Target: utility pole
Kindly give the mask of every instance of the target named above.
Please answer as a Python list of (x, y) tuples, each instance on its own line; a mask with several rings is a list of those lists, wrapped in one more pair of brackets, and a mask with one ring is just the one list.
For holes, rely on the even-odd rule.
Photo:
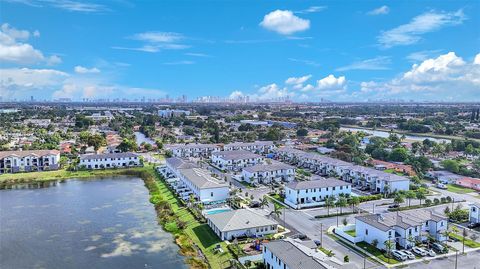
[(320, 228), (320, 246), (323, 247), (323, 223), (320, 223), (321, 227)]
[(462, 237), (462, 254), (466, 253), (465, 252), (465, 240), (466, 232), (465, 228), (463, 228)]
[(364, 252), (363, 257), (363, 269), (366, 269), (366, 255)]

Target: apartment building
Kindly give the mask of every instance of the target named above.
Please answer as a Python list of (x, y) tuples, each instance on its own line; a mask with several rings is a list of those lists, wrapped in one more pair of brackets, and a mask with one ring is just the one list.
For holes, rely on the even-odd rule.
[(216, 144), (199, 144), (196, 143), (192, 144), (177, 144), (165, 145), (165, 149), (171, 151), (173, 156), (182, 158), (197, 157), (202, 157), (209, 158), (213, 152), (218, 152), (221, 150), (221, 146)]
[(317, 177), (316, 180), (304, 181), (293, 181), (285, 186), (285, 197), (284, 202), (288, 205), (295, 209), (298, 209), (312, 207), (323, 205), (328, 197), (333, 197), (337, 198), (340, 194), (351, 194), (351, 184), (347, 182), (333, 178), (325, 178)]
[(158, 115), (163, 118), (179, 117), (183, 115), (188, 116), (190, 115), (190, 111), (186, 110), (174, 109), (165, 109), (163, 110), (158, 110)]
[(0, 174), (8, 173), (27, 172), (39, 171), (52, 170), (56, 170), (59, 168), (60, 156), (60, 152), (56, 150), (28, 150), (24, 151), (0, 151)]
[(122, 168), (140, 166), (142, 165), (139, 155), (129, 152), (125, 153), (118, 153), (96, 154), (89, 154), (81, 155), (79, 161), (78, 167), (81, 167), (89, 169), (95, 169), (118, 168)]
[(438, 241), (446, 241), (444, 233), (448, 228), (448, 219), (447, 217), (426, 209), (419, 209), (407, 211), (394, 212), (383, 214), (372, 214), (355, 217), (355, 228), (357, 240), (366, 242), (370, 244), (376, 239), (378, 249), (386, 249), (385, 241), (391, 241), (404, 248), (410, 248), (415, 246), (416, 241), (427, 241), (427, 235), (429, 235)]
[(480, 203), (473, 203), (469, 205), (469, 223), (480, 223)]
[(294, 242), (283, 240), (274, 241), (264, 244), (263, 249), (263, 261), (266, 269), (322, 269), (333, 268), (333, 267), (322, 264), (319, 257), (315, 256), (315, 252), (304, 249), (300, 244)]
[(272, 163), (263, 164), (259, 164), (243, 168), (242, 171), (242, 179), (249, 183), (259, 183), (266, 184), (274, 182), (292, 182), (295, 178), (295, 167), (287, 164), (275, 161), (270, 162)]
[(248, 209), (240, 209), (208, 215), (206, 216), (208, 225), (221, 240), (231, 240), (240, 237), (262, 237), (266, 235), (278, 233), (277, 232), (278, 223), (262, 215), (255, 213)]
[(174, 157), (166, 159), (166, 166), (156, 168), (165, 178), (170, 185), (176, 192), (178, 196), (186, 201), (190, 200), (190, 195), (193, 195), (196, 201), (206, 204), (224, 202), (229, 198), (229, 187), (227, 183), (211, 176), (209, 171), (200, 167), (193, 163), (179, 158)]
[(229, 151), (244, 150), (259, 154), (265, 154), (273, 152), (276, 148), (272, 141), (257, 141), (253, 142), (239, 142), (231, 143), (224, 145), (224, 151)]
[(410, 179), (406, 177), (377, 170), (373, 168), (356, 165), (344, 161), (314, 153), (310, 153), (287, 147), (276, 150), (276, 158), (309, 170), (318, 175), (325, 176), (337, 177), (345, 181), (350, 182), (354, 186), (377, 193), (389, 193), (402, 190), (409, 191)]
[(258, 164), (263, 163), (265, 159), (263, 156), (244, 150), (237, 150), (233, 151), (227, 151), (213, 152), (211, 158), (213, 164), (221, 169), (226, 169), (230, 170), (237, 171), (245, 167), (252, 166)]

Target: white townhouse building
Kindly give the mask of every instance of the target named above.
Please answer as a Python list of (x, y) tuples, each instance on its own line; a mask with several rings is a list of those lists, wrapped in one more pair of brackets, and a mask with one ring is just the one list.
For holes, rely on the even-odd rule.
[(221, 150), (221, 146), (216, 144), (205, 144), (193, 143), (191, 144), (175, 144), (165, 145), (165, 149), (171, 151), (173, 156), (182, 158), (197, 157), (210, 157), (213, 152), (218, 152)]
[(276, 148), (276, 147), (272, 141), (257, 141), (253, 142), (240, 142), (230, 143), (223, 146), (224, 151), (244, 150), (259, 154), (265, 154), (273, 152)]
[(271, 234), (277, 233), (278, 223), (264, 216), (251, 211), (250, 209), (239, 209), (208, 215), (206, 216), (208, 225), (221, 240), (232, 240), (239, 237), (262, 237)]
[(323, 205), (328, 197), (337, 197), (341, 194), (351, 194), (351, 184), (334, 178), (319, 178), (315, 180), (303, 181), (293, 181), (285, 186), (285, 197), (284, 202), (288, 205), (295, 209), (298, 209)]
[(263, 249), (263, 261), (266, 269), (321, 269), (334, 268), (330, 266), (328, 267), (321, 262), (319, 257), (314, 256), (314, 254), (307, 254), (305, 250), (300, 249), (301, 246), (292, 242), (284, 240), (280, 240), (276, 241), (272, 241), (264, 244)]
[(271, 183), (272, 181), (279, 182), (283, 181), (286, 182), (290, 182), (295, 179), (295, 167), (287, 164), (275, 161), (273, 161), (269, 164), (259, 164), (243, 168), (242, 173), (242, 177), (243, 181), (250, 183)]
[(297, 165), (297, 166), (309, 169), (318, 175), (325, 176), (337, 177), (347, 182), (351, 182), (353, 186), (364, 187), (373, 192), (380, 193), (388, 193), (401, 190), (405, 191), (409, 190), (410, 182), (410, 178), (388, 173), (371, 168), (352, 164), (344, 161), (314, 153), (310, 153), (287, 147), (277, 149), (276, 158)]
[(0, 174), (22, 172), (44, 171), (47, 170), (56, 170), (59, 168), (60, 156), (60, 152), (56, 150), (27, 150), (25, 151), (0, 151)]
[(190, 115), (190, 111), (186, 110), (174, 109), (166, 109), (162, 110), (158, 110), (158, 115), (163, 118), (165, 118), (178, 117), (183, 115), (188, 116)]
[(139, 155), (130, 152), (118, 153), (96, 154), (90, 154), (80, 155), (78, 167), (83, 167), (89, 169), (119, 168), (133, 167), (142, 165)]
[(175, 188), (183, 200), (188, 200), (191, 193), (197, 201), (207, 204), (225, 202), (229, 197), (229, 185), (225, 182), (212, 177), (210, 171), (202, 168), (193, 168), (181, 169), (181, 168), (177, 170), (178, 172), (178, 181)]
[(469, 205), (469, 223), (480, 223), (480, 203), (473, 203)]
[(213, 164), (221, 169), (225, 169), (238, 171), (242, 168), (258, 164), (263, 163), (265, 159), (263, 156), (253, 153), (249, 151), (241, 150), (237, 150), (235, 151), (224, 151), (216, 152), (212, 153), (211, 159)]
[(388, 240), (398, 244), (400, 246), (407, 249), (415, 246), (416, 241), (426, 241), (429, 234), (436, 240), (441, 242), (446, 240), (444, 233), (448, 228), (448, 218), (432, 211), (425, 209), (419, 209), (407, 211), (393, 212), (383, 214), (372, 214), (355, 217), (355, 228), (357, 240), (366, 242), (370, 244), (376, 239), (378, 243), (377, 248), (386, 250), (385, 242)]
[(166, 158), (165, 165), (163, 166), (159, 166), (156, 168), (158, 172), (160, 172), (162, 176), (166, 179), (178, 178), (179, 174), (179, 169), (199, 168), (200, 167), (196, 164), (192, 162), (176, 157)]

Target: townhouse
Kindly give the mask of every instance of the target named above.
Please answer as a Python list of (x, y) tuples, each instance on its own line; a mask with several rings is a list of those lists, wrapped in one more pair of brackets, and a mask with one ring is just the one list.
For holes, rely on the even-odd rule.
[(418, 210), (401, 211), (382, 214), (371, 214), (355, 217), (355, 228), (357, 240), (366, 242), (370, 244), (376, 239), (377, 244), (377, 248), (385, 250), (387, 247), (385, 242), (390, 241), (397, 244), (402, 247), (407, 249), (413, 247), (417, 241), (425, 242), (429, 235), (436, 240), (441, 242), (447, 239), (444, 234), (448, 227), (448, 219), (447, 217), (426, 209), (416, 209)]
[(316, 180), (304, 181), (293, 181), (285, 186), (285, 197), (284, 202), (288, 205), (295, 209), (298, 209), (312, 207), (323, 205), (328, 197), (337, 197), (341, 194), (347, 195), (351, 194), (351, 185), (350, 183), (333, 178), (322, 178), (318, 177)]
[(25, 151), (0, 151), (0, 174), (8, 173), (25, 172), (41, 171), (50, 170), (57, 170), (60, 165), (60, 152), (56, 150), (27, 150)]
[(143, 165), (139, 156), (139, 155), (129, 152), (119, 153), (95, 154), (85, 154), (80, 156), (79, 161), (78, 168), (94, 169), (117, 168), (122, 168), (139, 166)]
[(250, 183), (262, 183), (267, 184), (273, 182), (290, 182), (295, 179), (295, 167), (287, 164), (275, 161), (270, 162), (272, 163), (266, 164), (259, 164), (247, 167), (242, 169), (242, 177), (243, 181)]
[(237, 171), (242, 168), (259, 164), (264, 162), (264, 157), (260, 155), (244, 150), (237, 150), (233, 151), (227, 151), (213, 152), (211, 158), (212, 163), (221, 169), (225, 169)]
[(324, 265), (312, 250), (308, 255), (308, 250), (307, 250), (297, 243), (285, 240), (280, 240), (278, 241), (272, 241), (264, 244), (262, 253), (264, 265), (266, 269), (323, 269), (332, 268), (334, 267)]
[(213, 152), (217, 152), (221, 150), (221, 146), (216, 144), (200, 144), (194, 143), (196, 144), (179, 144), (165, 145), (165, 149), (171, 151), (173, 156), (182, 158), (197, 157), (210, 157)]
[(473, 203), (469, 205), (469, 223), (480, 223), (480, 203)]
[(287, 147), (279, 149), (276, 153), (276, 158), (307, 169), (318, 175), (336, 177), (348, 182), (352, 183), (352, 185), (370, 191), (380, 193), (389, 193), (402, 190), (406, 191), (409, 190), (410, 180), (406, 177), (381, 171), (371, 168), (352, 164), (344, 161), (314, 153), (310, 153)]
[(259, 154), (265, 154), (273, 152), (276, 148), (272, 141), (256, 141), (254, 142), (239, 142), (231, 143), (224, 145), (224, 151), (244, 150)]
[(457, 179), (456, 182), (457, 185), (472, 189), (478, 191), (480, 191), (480, 179), (476, 178), (467, 177), (464, 177)]
[(231, 240), (240, 237), (262, 237), (271, 234), (277, 233), (278, 223), (262, 215), (255, 213), (248, 209), (240, 209), (236, 210), (212, 214), (206, 216), (208, 225), (221, 240)]
[(179, 197), (186, 201), (190, 199), (190, 195), (193, 195), (196, 201), (206, 204), (225, 202), (229, 197), (229, 187), (226, 183), (211, 176), (209, 171), (201, 168), (194, 163), (179, 158), (173, 157), (166, 159), (166, 166), (158, 167), (157, 169), (176, 192)]

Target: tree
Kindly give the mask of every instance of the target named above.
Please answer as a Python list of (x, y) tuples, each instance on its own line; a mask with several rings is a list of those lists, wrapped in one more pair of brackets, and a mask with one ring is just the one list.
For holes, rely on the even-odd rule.
[(266, 206), (268, 206), (269, 202), (269, 199), (265, 196), (264, 195), (260, 202), (260, 205), (262, 209)]
[(420, 191), (416, 193), (416, 197), (419, 201), (421, 206), (422, 203), (422, 200), (425, 199), (426, 199), (426, 194), (425, 196), (424, 192)]
[(329, 212), (330, 208), (331, 207), (335, 205), (335, 198), (332, 196), (330, 196), (325, 199), (325, 206), (327, 206), (327, 216), (329, 216)]
[(118, 150), (122, 152), (127, 152), (136, 151), (137, 149), (137, 145), (135, 141), (125, 138), (117, 147)]
[(336, 206), (340, 208), (340, 214), (342, 214), (342, 211), (343, 207), (347, 206), (347, 199), (344, 197), (342, 197), (340, 196), (337, 201), (336, 204)]
[(397, 147), (396, 149), (395, 147), (389, 155), (389, 160), (397, 162), (404, 162), (408, 157), (408, 152), (405, 148), (401, 147)]
[(408, 206), (409, 208), (411, 203), (411, 199), (417, 198), (416, 197), (416, 193), (414, 191), (408, 190), (410, 191), (407, 191), (405, 195), (408, 200)]
[(298, 129), (296, 132), (296, 135), (299, 137), (304, 137), (308, 135), (308, 130), (303, 128), (300, 128), (302, 129)]
[(448, 171), (452, 172), (453, 173), (458, 173), (460, 168), (458, 162), (454, 160), (445, 160), (441, 162), (442, 166)]
[(394, 202), (394, 203), (398, 205), (402, 203), (404, 203), (404, 196), (399, 193), (397, 193), (396, 195), (395, 193)]
[(377, 248), (378, 244), (379, 243), (377, 239), (373, 239), (375, 240), (372, 240), (371, 245), (375, 248)]
[(278, 218), (282, 215), (281, 208), (281, 206), (277, 205), (279, 204), (274, 203), (274, 210), (270, 213), (276, 216)]
[(342, 223), (345, 227), (346, 226), (348, 225), (348, 221), (347, 218), (343, 218)]
[(393, 249), (395, 245), (393, 241), (389, 239), (384, 242), (384, 245), (387, 251), (387, 255), (389, 258), (390, 260), (391, 254), (391, 250)]
[(156, 145), (158, 150), (160, 150), (164, 147), (163, 146), (162, 140), (158, 139), (156, 139), (155, 142)]
[(99, 134), (92, 134), (88, 139), (88, 144), (89, 146), (93, 146), (96, 152), (102, 145), (106, 144), (106, 142), (105, 137)]
[(355, 207), (360, 204), (360, 198), (357, 196), (352, 196), (354, 197), (350, 197), (350, 199), (348, 201), (349, 205), (353, 206), (352, 207), (352, 211), (355, 212)]

